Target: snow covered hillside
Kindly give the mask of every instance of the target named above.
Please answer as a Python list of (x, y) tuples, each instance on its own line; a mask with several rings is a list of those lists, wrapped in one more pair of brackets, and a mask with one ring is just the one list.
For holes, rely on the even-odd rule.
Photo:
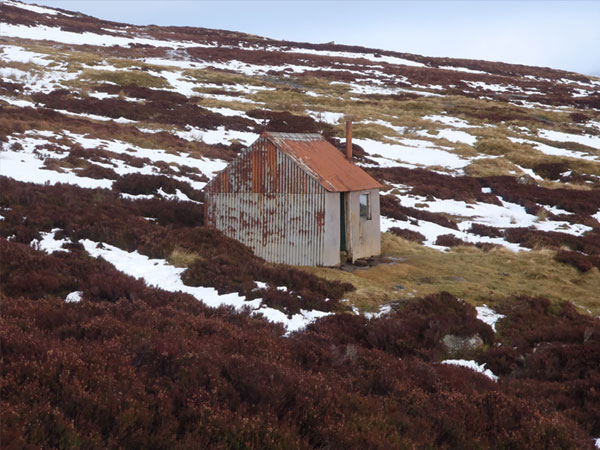
[[(111, 189), (128, 202), (154, 198), (200, 204), (205, 183), (266, 127), (280, 130), (321, 132), (340, 145), (345, 117), (354, 120), (357, 162), (383, 182), (382, 229), (441, 252), (451, 247), (469, 245), (487, 250), (499, 246), (514, 252), (543, 247), (561, 249), (560, 258), (584, 271), (599, 264), (600, 252), (600, 80), (572, 73), (541, 68), (475, 61), (434, 58), (347, 46), (283, 42), (236, 33), (203, 29), (143, 27), (107, 22), (76, 13), (9, 1), (3, 3), (0, 58), (0, 104), (4, 112), (2, 122), (1, 175), (17, 181), (40, 184), (67, 183), (87, 189)], [(151, 176), (163, 176), (151, 186), (134, 186)]]

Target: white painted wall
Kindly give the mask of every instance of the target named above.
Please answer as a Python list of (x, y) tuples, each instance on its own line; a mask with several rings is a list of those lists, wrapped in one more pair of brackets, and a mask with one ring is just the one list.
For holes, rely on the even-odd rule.
[(327, 192), (325, 195), (325, 220), (323, 266), (336, 266), (340, 264), (340, 193), (336, 192)]
[[(370, 190), (351, 192), (347, 194), (346, 213), (347, 226), (346, 229), (349, 254), (353, 262), (357, 259), (378, 255), (381, 253), (380, 222), (380, 214), (379, 189)], [(371, 219), (360, 218), (360, 195), (366, 193), (370, 193), (371, 209)]]

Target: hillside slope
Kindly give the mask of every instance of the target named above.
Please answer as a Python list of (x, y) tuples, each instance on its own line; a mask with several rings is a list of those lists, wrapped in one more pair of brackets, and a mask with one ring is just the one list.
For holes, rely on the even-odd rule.
[[(365, 448), (422, 445), (450, 448), (518, 444), (532, 448), (585, 448), (600, 434), (600, 412), (589, 388), (599, 381), (600, 310), (600, 79), (552, 69), (483, 61), (438, 58), (341, 45), (285, 42), (228, 31), (186, 27), (144, 27), (104, 21), (82, 14), (5, 0), (0, 6), (0, 237), (5, 368), (2, 400), (9, 410), (2, 435), (41, 446), (168, 446), (175, 439), (184, 447), (200, 441), (208, 446)], [(356, 162), (382, 182), (382, 257), (366, 268), (295, 268), (265, 263), (240, 244), (202, 226), (202, 186), (264, 130), (321, 132), (341, 148), (345, 118), (353, 119)], [(487, 365), (501, 380), (495, 383), (472, 371), (438, 363), (461, 358)], [(478, 337), (482, 346), (453, 350), (441, 343), (446, 336)], [(122, 399), (112, 393), (103, 404), (100, 392), (132, 390)], [(499, 319), (497, 332), (482, 322), (489, 314)], [(208, 375), (198, 378), (199, 355), (211, 356), (202, 368)], [(501, 420), (503, 409), (518, 411), (514, 422)], [(95, 376), (89, 367), (105, 367)]]
[[(244, 145), (251, 143), (265, 126), (296, 131), (318, 131), (343, 140), (343, 118), (354, 119), (358, 161), (386, 185), (382, 228), (441, 251), (464, 241), (488, 249), (497, 245), (517, 252), (527, 248), (561, 250), (557, 260), (573, 264), (577, 269), (561, 268), (549, 260), (550, 272), (531, 276), (560, 281), (544, 287), (518, 276), (529, 262), (528, 255), (500, 272), (517, 274), (517, 281), (504, 289), (479, 285), (453, 286), (440, 278), (424, 284), (415, 279), (408, 288), (417, 295), (445, 289), (478, 301), (476, 292), (499, 296), (515, 292), (550, 295), (598, 312), (595, 302), (583, 297), (600, 279), (594, 266), (599, 265), (600, 173), (600, 80), (558, 70), (487, 62), (433, 58), (356, 47), (281, 42), (238, 33), (192, 28), (141, 27), (102, 21), (88, 16), (8, 1), (2, 4), (2, 103), (3, 175), (23, 182), (69, 183), (87, 188), (111, 188), (131, 199), (130, 195), (202, 200), (199, 191), (211, 176), (226, 165)], [(134, 174), (170, 176), (169, 187), (156, 180), (144, 187)], [(355, 293), (351, 301), (369, 309), (378, 306)], [(505, 284), (494, 270), (478, 278), (492, 278), (491, 286)], [(392, 300), (386, 287), (375, 303)], [(352, 277), (349, 281), (358, 284), (363, 280)], [(445, 277), (462, 277), (448, 272)]]

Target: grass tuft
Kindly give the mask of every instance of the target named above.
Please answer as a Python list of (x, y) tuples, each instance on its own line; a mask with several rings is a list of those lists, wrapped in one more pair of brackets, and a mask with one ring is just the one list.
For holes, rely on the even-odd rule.
[(200, 255), (196, 252), (180, 247), (176, 247), (170, 254), (167, 258), (167, 261), (174, 266), (179, 267), (188, 267), (200, 258)]
[(85, 70), (78, 79), (100, 82), (107, 82), (114, 83), (121, 86), (134, 85), (150, 88), (173, 88), (166, 79), (159, 77), (140, 71), (114, 71), (92, 70)]

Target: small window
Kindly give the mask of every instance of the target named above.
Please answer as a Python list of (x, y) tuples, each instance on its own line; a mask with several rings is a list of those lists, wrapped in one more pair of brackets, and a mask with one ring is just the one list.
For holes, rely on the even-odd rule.
[(370, 193), (365, 193), (367, 194), (360, 194), (360, 217), (368, 220), (371, 219)]

